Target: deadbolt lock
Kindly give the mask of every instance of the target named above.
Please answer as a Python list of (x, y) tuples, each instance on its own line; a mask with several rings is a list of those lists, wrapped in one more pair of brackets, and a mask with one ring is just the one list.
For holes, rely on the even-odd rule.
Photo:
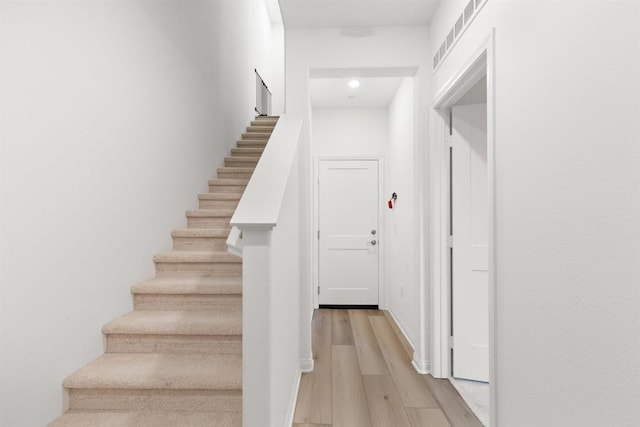
[(374, 229), (372, 229), (371, 232), (372, 235), (375, 235), (376, 234), (376, 230)]

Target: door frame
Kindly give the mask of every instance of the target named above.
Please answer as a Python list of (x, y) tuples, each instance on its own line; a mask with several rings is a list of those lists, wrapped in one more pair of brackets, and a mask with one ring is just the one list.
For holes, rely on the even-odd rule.
[(491, 425), (497, 425), (496, 376), (496, 254), (495, 195), (495, 28), (478, 46), (475, 52), (453, 73), (451, 78), (435, 96), (434, 105), (435, 145), (436, 151), (431, 164), (438, 172), (433, 175), (438, 182), (432, 186), (435, 190), (434, 205), (432, 212), (435, 228), (432, 263), (433, 267), (433, 284), (431, 290), (432, 327), (431, 332), (431, 371), (434, 377), (447, 378), (451, 376), (451, 354), (450, 349), (451, 323), (451, 265), (448, 236), (451, 215), (450, 206), (450, 158), (448, 146), (451, 108), (467, 91), (486, 74), (487, 80), (487, 160), (489, 211), (488, 262), (489, 320), (489, 373), (490, 419)]
[(313, 281), (312, 285), (313, 305), (315, 309), (319, 308), (319, 297), (318, 293), (319, 281), (319, 241), (317, 232), (319, 228), (319, 165), (321, 161), (378, 161), (378, 227), (377, 231), (378, 241), (378, 307), (381, 309), (386, 308), (384, 294), (384, 242), (380, 243), (380, 236), (384, 237), (384, 223), (383, 216), (384, 212), (383, 205), (384, 179), (383, 175), (384, 169), (384, 161), (383, 156), (313, 156), (313, 203), (312, 209), (313, 217), (313, 251), (312, 255), (313, 265)]

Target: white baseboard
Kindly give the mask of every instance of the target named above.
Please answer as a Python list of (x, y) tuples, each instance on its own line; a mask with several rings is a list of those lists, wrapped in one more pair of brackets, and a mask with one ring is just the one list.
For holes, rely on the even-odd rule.
[(302, 372), (299, 368), (296, 381), (294, 382), (294, 386), (291, 394), (289, 407), (287, 413), (285, 426), (292, 426), (293, 424), (295, 412), (301, 379)]
[(419, 358), (415, 349), (415, 345), (406, 332), (401, 322), (399, 322), (397, 317), (396, 317), (391, 309), (387, 307), (386, 309), (389, 313), (408, 343), (413, 353), (412, 364), (414, 368), (418, 373), (423, 374), (430, 374), (430, 367), (429, 360), (424, 360)]
[(415, 356), (415, 346), (412, 339), (410, 339), (403, 326), (401, 322), (399, 322), (397, 317), (396, 317), (391, 309), (387, 307), (386, 310), (388, 311), (391, 316), (406, 340), (413, 351), (413, 352)]
[(412, 364), (417, 372), (421, 374), (430, 374), (430, 365), (428, 360), (419, 359), (416, 352), (414, 351), (413, 355)]
[(286, 420), (286, 426), (292, 426), (293, 424), (295, 412), (301, 379), (302, 373), (307, 372), (312, 372), (314, 368), (314, 359), (301, 359), (296, 381), (295, 381), (291, 396), (288, 410)]
[(301, 372), (312, 372), (314, 368), (314, 359), (302, 359), (300, 362), (300, 368)]

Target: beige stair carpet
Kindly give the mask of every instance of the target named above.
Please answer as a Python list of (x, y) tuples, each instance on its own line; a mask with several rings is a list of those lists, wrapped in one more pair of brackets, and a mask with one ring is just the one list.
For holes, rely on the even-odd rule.
[(199, 209), (186, 212), (186, 226), (172, 231), (173, 251), (155, 254), (156, 277), (131, 286), (135, 310), (104, 325), (105, 354), (89, 363), (64, 380), (63, 384), (68, 410), (49, 425), (57, 427), (130, 426), (142, 427), (185, 426), (229, 427), (242, 425), (242, 259), (226, 252), (226, 242), (230, 229), (229, 222), (277, 121), (277, 117), (257, 117), (249, 126), (214, 179), (209, 180), (209, 193), (198, 195)]

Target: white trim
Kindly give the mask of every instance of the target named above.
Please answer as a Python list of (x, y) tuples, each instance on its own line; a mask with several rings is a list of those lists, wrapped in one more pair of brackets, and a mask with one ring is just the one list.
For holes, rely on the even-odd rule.
[[(483, 46), (461, 69), (458, 73), (453, 75), (443, 86), (435, 97), (434, 104), (434, 109), (443, 109), (448, 108), (453, 105), (486, 74), (487, 68), (487, 50), (483, 43)], [(484, 43), (488, 42), (485, 39)]]
[(417, 353), (417, 352), (414, 351), (412, 362), (412, 364), (414, 368), (418, 373), (423, 374), (430, 374), (430, 365), (428, 360), (420, 359)]
[(418, 373), (423, 374), (430, 374), (429, 360), (421, 359), (415, 349), (415, 345), (413, 341), (409, 336), (406, 331), (406, 329), (403, 325), (394, 314), (390, 308), (385, 308), (404, 337), (411, 348), (412, 352), (412, 364), (414, 368)]
[(300, 371), (306, 373), (313, 372), (315, 363), (313, 358), (309, 359), (301, 359), (300, 362)]
[[(379, 242), (381, 236), (384, 236), (384, 222), (383, 218), (384, 212), (384, 156), (313, 156), (313, 193), (312, 197), (313, 201), (312, 211), (313, 219), (313, 236), (312, 265), (313, 281), (312, 285), (313, 305), (314, 309), (319, 308), (319, 300), (317, 290), (319, 286), (319, 269), (318, 265), (319, 253), (319, 241), (317, 234), (319, 223), (318, 213), (319, 205), (319, 185), (318, 181), (319, 175), (319, 163), (322, 161), (378, 161), (378, 167), (378, 229)], [(384, 255), (384, 247), (387, 242), (383, 242), (378, 247), (378, 306), (380, 309), (385, 308)]]
[(441, 378), (448, 378), (451, 371), (450, 356), (448, 343), (450, 334), (450, 307), (449, 286), (450, 280), (448, 246), (449, 208), (449, 150), (445, 148), (447, 144), (449, 110), (457, 100), (486, 73), (487, 79), (487, 158), (489, 205), (489, 284), (489, 361), (490, 415), (491, 425), (497, 425), (496, 376), (496, 273), (495, 174), (495, 29), (492, 30), (476, 51), (442, 88), (434, 100), (434, 108), (439, 114), (440, 120), (436, 119), (434, 125), (438, 128), (435, 133), (437, 142), (445, 155), (434, 156), (432, 166), (440, 170), (436, 201), (433, 211), (436, 227), (434, 239), (434, 279), (431, 291), (433, 296), (432, 302), (433, 322), (431, 339), (433, 376)]
[(300, 366), (293, 389), (290, 399), (289, 407), (287, 412), (286, 421), (285, 425), (292, 426), (294, 421), (295, 410), (297, 405), (297, 401), (298, 397), (302, 374), (305, 373), (312, 372), (314, 368), (314, 359), (300, 359)]
[[(297, 402), (301, 380), (303, 370), (299, 368), (294, 384), (287, 413), (285, 420), (285, 426), (293, 426), (294, 419), (296, 406), (297, 406)], [(302, 366), (302, 360), (301, 363)]]

